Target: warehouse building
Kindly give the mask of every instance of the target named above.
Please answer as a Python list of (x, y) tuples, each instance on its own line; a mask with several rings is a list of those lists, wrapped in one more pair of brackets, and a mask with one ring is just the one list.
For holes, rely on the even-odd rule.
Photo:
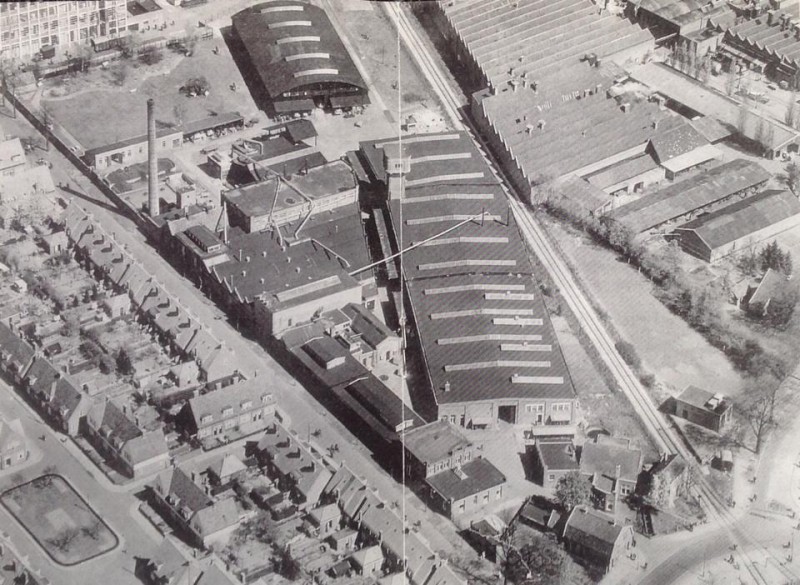
[(466, 133), (455, 132), (404, 137), (401, 148), (395, 139), (362, 143), (359, 155), (374, 187), (386, 194), (396, 242), (422, 242), (452, 227), (453, 231), (405, 253), (402, 264), (411, 316), (416, 327), (430, 390), (414, 407), (432, 417), (470, 428), (492, 427), (500, 420), (515, 424), (530, 424), (537, 433), (547, 433), (556, 428), (567, 434), (576, 417), (576, 399), (573, 386), (537, 285), (527, 253), (502, 188)]
[(638, 27), (605, 11), (598, 14), (597, 4), (584, 0), (566, 0), (562, 3), (512, 2), (505, 0), (460, 0), (447, 2), (431, 3), (429, 17), (435, 20), (449, 42), (448, 47), (472, 75), (473, 80), (481, 84), (499, 88), (515, 76), (528, 76), (529, 80), (543, 80), (552, 74), (567, 70), (587, 54), (592, 54), (599, 59), (636, 57), (655, 47), (652, 35)]
[(334, 161), (286, 179), (273, 175), (263, 181), (225, 192), (222, 199), (226, 202), (231, 225), (240, 227), (249, 233), (287, 224), (315, 214), (323, 213), (339, 208), (357, 205), (358, 199), (358, 192), (356, 180), (350, 167), (344, 161)]
[(310, 111), (317, 107), (340, 109), (360, 108), (369, 103), (367, 86), (324, 10), (311, 4), (295, 0), (279, 0), (253, 6), (234, 15), (232, 19), (234, 35), (241, 41), (258, 78), (269, 96), (276, 114), (291, 114)]
[(654, 193), (644, 196), (613, 211), (610, 216), (625, 225), (636, 234), (663, 226), (668, 223), (691, 217), (694, 214), (731, 198), (735, 195), (745, 196), (756, 191), (769, 180), (770, 174), (758, 164), (744, 159), (736, 159), (710, 169), (685, 180), (674, 183)]
[(737, 201), (731, 204), (699, 217), (677, 228), (675, 232), (684, 251), (708, 262), (715, 262), (728, 255), (744, 249), (800, 225), (800, 202), (793, 193), (783, 190), (768, 190), (746, 199)]
[(637, 96), (637, 88), (625, 82), (622, 70), (610, 63), (598, 67), (576, 61), (575, 65), (553, 74), (546, 79), (518, 77), (495, 90), (485, 89), (473, 95), (472, 114), (517, 190), (523, 197), (530, 197), (534, 186), (570, 174), (582, 177), (592, 177), (597, 187), (611, 192), (637, 189), (662, 179), (665, 172), (646, 154), (651, 138), (681, 125), (681, 118)]

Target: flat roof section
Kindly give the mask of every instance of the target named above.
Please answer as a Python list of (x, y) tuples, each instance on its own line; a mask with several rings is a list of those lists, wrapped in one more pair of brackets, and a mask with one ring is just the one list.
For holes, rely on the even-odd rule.
[(440, 420), (406, 431), (404, 438), (404, 447), (419, 461), (426, 464), (432, 464), (440, 461), (450, 456), (457, 450), (463, 449), (473, 444), (454, 426), (447, 421)]

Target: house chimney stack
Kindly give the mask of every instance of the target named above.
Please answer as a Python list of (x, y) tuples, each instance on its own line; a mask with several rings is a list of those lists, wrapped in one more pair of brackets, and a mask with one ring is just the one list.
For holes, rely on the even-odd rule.
[(148, 157), (148, 211), (151, 218), (160, 215), (158, 185), (158, 174), (156, 144), (156, 130), (154, 109), (155, 103), (151, 97), (147, 102), (147, 135)]

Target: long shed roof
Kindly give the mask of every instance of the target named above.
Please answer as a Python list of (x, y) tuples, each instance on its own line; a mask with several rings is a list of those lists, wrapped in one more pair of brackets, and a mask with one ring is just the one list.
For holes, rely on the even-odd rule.
[(324, 83), (344, 84), (366, 89), (365, 84), (345, 47), (324, 10), (316, 6), (295, 0), (279, 0), (252, 6), (234, 15), (232, 19), (234, 29), (243, 43), (258, 74), (271, 97), (275, 97), (300, 87)]
[(613, 217), (625, 224), (636, 233), (640, 233), (744, 190), (764, 183), (770, 178), (770, 174), (758, 164), (744, 159), (735, 159), (683, 181), (676, 182), (654, 193), (622, 206), (613, 213)]

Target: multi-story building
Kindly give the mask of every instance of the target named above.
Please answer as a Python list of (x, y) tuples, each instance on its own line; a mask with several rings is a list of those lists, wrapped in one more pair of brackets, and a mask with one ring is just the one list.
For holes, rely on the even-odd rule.
[(476, 454), (476, 446), (470, 441), (449, 422), (441, 420), (423, 426), (406, 431), (403, 443), (406, 454), (406, 469), (410, 478), (425, 479), (440, 472), (454, 468), (470, 461)]
[(100, 0), (94, 1), (80, 0), (73, 1), (35, 2), (31, 1), (9, 2), (0, 3), (0, 54), (4, 57), (29, 59), (43, 48), (85, 45), (119, 37), (127, 34), (127, 0)]
[(207, 393), (190, 399), (184, 407), (181, 417), (185, 433), (202, 441), (212, 437), (225, 441), (224, 437), (231, 438), (251, 434), (263, 429), (271, 422), (275, 411), (275, 401), (271, 391), (267, 390), (267, 382), (254, 378), (225, 388)]
[(215, 543), (224, 542), (236, 528), (241, 520), (239, 510), (233, 497), (223, 497), (215, 500), (205, 492), (203, 488), (195, 482), (195, 474), (188, 475), (180, 468), (176, 467), (163, 471), (150, 487), (153, 506), (175, 526), (182, 530), (187, 540), (191, 545), (204, 548)]

